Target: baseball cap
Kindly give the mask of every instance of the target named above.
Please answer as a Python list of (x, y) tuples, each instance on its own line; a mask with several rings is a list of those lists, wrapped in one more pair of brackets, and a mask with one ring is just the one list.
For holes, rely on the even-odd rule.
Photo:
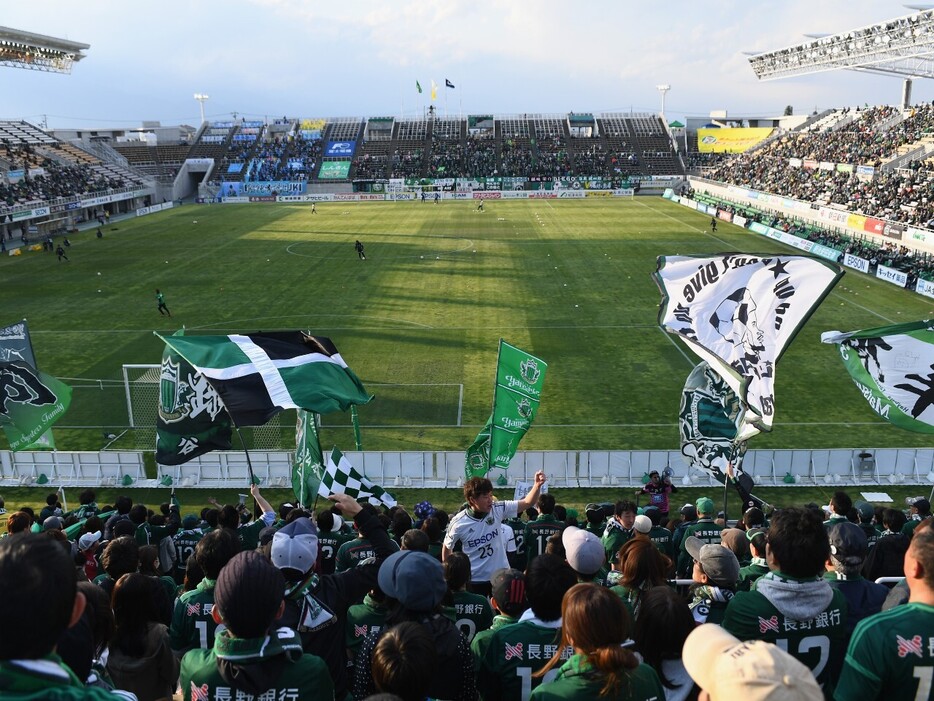
[(333, 523), (331, 528), (331, 532), (339, 532), (342, 528), (344, 524), (344, 520), (340, 515), (335, 513), (333, 516)]
[(44, 531), (55, 530), (63, 530), (63, 522), (61, 518), (57, 516), (48, 516), (43, 522), (42, 527)]
[(584, 575), (592, 575), (599, 571), (605, 561), (605, 552), (601, 540), (591, 532), (572, 526), (567, 526), (562, 533), (562, 544), (564, 545), (567, 561), (574, 571)]
[(727, 547), (717, 544), (708, 544), (694, 536), (689, 536), (685, 542), (685, 548), (694, 560), (699, 562), (705, 573), (716, 585), (730, 587), (735, 585), (739, 577), (739, 563), (735, 554)]
[(270, 558), (277, 569), (293, 569), (303, 573), (310, 571), (317, 561), (318, 547), (317, 528), (308, 517), (301, 517), (283, 527), (273, 537)]
[(721, 533), (721, 544), (729, 549), (736, 555), (738, 559), (747, 559), (749, 555), (749, 546), (745, 532), (737, 528), (725, 528)]
[(491, 579), (492, 590), (491, 594), (499, 609), (505, 614), (512, 617), (518, 617), (528, 606), (524, 576), (522, 572), (515, 569), (504, 568), (495, 571)]
[(862, 528), (855, 524), (847, 521), (843, 521), (835, 524), (828, 529), (828, 536), (831, 548), (831, 556), (836, 560), (842, 563), (852, 565), (858, 565), (864, 560), (868, 552), (868, 539)]
[(214, 589), (214, 601), (227, 625), (237, 637), (252, 638), (264, 635), (275, 617), (283, 598), (285, 580), (276, 568), (264, 557), (255, 551), (243, 551), (232, 558), (221, 570)]
[(742, 642), (715, 624), (702, 624), (691, 632), (684, 643), (682, 659), (687, 672), (702, 689), (708, 692), (712, 701), (730, 701), (741, 698), (745, 701), (822, 701), (823, 694), (812, 673), (806, 666), (775, 645), (761, 641)]
[(856, 501), (855, 508), (857, 509), (861, 521), (870, 521), (874, 516), (874, 509), (872, 505), (864, 501)]
[(407, 609), (415, 611), (431, 611), (440, 604), (447, 590), (442, 567), (440, 562), (426, 553), (419, 551), (405, 550), (394, 553), (384, 560), (380, 566), (378, 574), (378, 585), (387, 596), (397, 600)]
[(200, 523), (200, 520), (198, 516), (191, 514), (189, 514), (184, 517), (182, 521), (182, 525), (183, 529), (188, 530), (192, 530), (197, 528)]
[(652, 521), (648, 515), (637, 515), (634, 521), (634, 530), (639, 533), (644, 534), (648, 534), (652, 528)]
[(696, 509), (699, 514), (712, 514), (715, 508), (713, 500), (708, 497), (702, 497), (696, 500)]
[(96, 531), (91, 533), (86, 533), (81, 536), (78, 541), (78, 548), (81, 550), (87, 550), (95, 545), (101, 539), (102, 535), (101, 531)]

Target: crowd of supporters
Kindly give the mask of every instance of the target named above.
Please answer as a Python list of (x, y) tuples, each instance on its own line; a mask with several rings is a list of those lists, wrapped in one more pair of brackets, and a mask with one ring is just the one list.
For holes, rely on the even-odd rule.
[[(66, 514), (54, 493), (39, 514), (27, 507), (9, 514), (0, 547), (0, 624), (7, 633), (0, 641), (0, 691), (5, 699), (69, 698), (208, 699), (424, 699), (643, 700), (773, 698), (860, 700), (898, 689), (912, 699), (920, 677), (890, 640), (911, 641), (934, 626), (934, 537), (930, 504), (924, 497), (909, 498), (907, 512), (853, 501), (841, 490), (823, 507), (749, 508), (735, 524), (725, 522), (708, 496), (671, 509), (675, 486), (654, 472), (641, 490), (650, 505), (640, 509), (629, 497), (612, 504), (588, 504), (580, 514), (541, 489), (546, 477), (538, 472), (532, 490), (519, 501), (495, 501), (491, 481), (475, 477), (464, 484), (465, 507), (453, 516), (427, 502), (379, 509), (339, 494), (315, 513), (287, 502), (274, 509), (254, 485), (255, 509), (221, 504), (187, 515), (174, 497), (154, 511), (124, 495), (112, 505), (97, 505), (94, 490), (83, 490), (78, 508)], [(881, 576), (900, 579), (891, 589), (871, 581)]]

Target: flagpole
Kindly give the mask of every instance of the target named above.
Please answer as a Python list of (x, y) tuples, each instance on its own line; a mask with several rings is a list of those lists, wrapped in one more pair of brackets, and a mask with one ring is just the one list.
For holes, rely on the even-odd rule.
[(356, 407), (356, 405), (351, 405), (351, 417), (355, 441), (355, 446), (357, 451), (362, 451), (362, 445), (358, 414)]
[(304, 508), (305, 477), (305, 467), (304, 463), (300, 463), (299, 467), (301, 478), (301, 486), (299, 496), (299, 506)]
[(497, 357), (494, 374), (494, 389), (491, 412), (490, 433), (490, 450), (487, 451), (487, 469), (486, 474), (488, 475), (492, 466), (492, 438), (495, 427), (497, 386), (498, 372), (503, 342), (501, 337), (498, 348)]
[[(246, 457), (248, 469), (250, 487), (251, 489), (255, 482), (255, 477), (250, 456), (241, 432), (240, 427), (234, 424), (233, 426), (239, 438)], [(257, 506), (257, 502), (254, 495), (254, 513)]]
[[(311, 415), (311, 420), (315, 429), (314, 433), (317, 446), (317, 454), (321, 456), (322, 470), (324, 470), (324, 457), (320, 442), (320, 437), (318, 429), (319, 414), (312, 412)], [(319, 482), (319, 489), (316, 490), (314, 504), (313, 502), (312, 513), (316, 508), (317, 503), (320, 493), (320, 480)]]

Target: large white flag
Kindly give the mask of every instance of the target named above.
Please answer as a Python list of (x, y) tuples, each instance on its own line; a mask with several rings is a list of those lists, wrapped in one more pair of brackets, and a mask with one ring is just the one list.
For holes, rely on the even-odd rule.
[(665, 331), (678, 335), (701, 358), (709, 363), (737, 395), (746, 407), (745, 426), (735, 438), (738, 442), (754, 435), (757, 429), (771, 431), (774, 414), (774, 385), (775, 365), (798, 331), (843, 274), (842, 268), (828, 261), (797, 255), (756, 255), (727, 253), (712, 257), (680, 256), (659, 256), (655, 278), (664, 296), (659, 310), (659, 323)]

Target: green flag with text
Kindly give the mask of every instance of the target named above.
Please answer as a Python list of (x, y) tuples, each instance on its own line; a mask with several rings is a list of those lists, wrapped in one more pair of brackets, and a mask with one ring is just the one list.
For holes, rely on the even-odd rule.
[(23, 362), (0, 362), (0, 425), (6, 434), (13, 452), (25, 449), (62, 417), (70, 405), (72, 392), (71, 387)]
[(492, 416), (466, 453), (465, 472), (467, 478), (485, 475), (491, 468), (506, 470), (522, 438), (529, 429), (538, 411), (547, 364), (526, 352), (501, 340), (498, 357)]
[(296, 432), (296, 446), (295, 457), (292, 469), (292, 486), (293, 492), (300, 505), (304, 505), (309, 498), (317, 494), (323, 471), (322, 451), (320, 445), (316, 422), (318, 417), (314, 413), (299, 409), (297, 413)]

